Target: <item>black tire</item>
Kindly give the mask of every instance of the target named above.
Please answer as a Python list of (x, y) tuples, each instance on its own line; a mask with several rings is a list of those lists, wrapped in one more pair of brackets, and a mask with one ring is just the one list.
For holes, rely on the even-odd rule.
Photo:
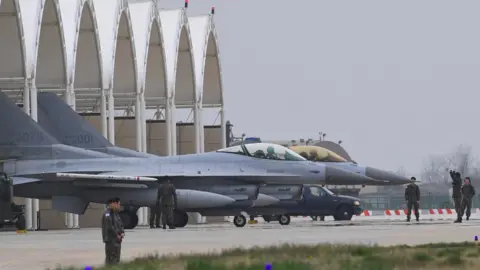
[(247, 220), (243, 215), (239, 215), (234, 217), (233, 222), (236, 227), (244, 227), (246, 225), (247, 221)]
[(340, 205), (337, 209), (335, 215), (334, 214), (334, 219), (337, 221), (344, 221), (351, 220), (353, 216), (353, 212), (354, 212), (352, 207), (347, 205)]
[(137, 215), (134, 211), (133, 213), (130, 213), (131, 227), (131, 229), (134, 229), (138, 224), (139, 220)]
[(291, 220), (290, 216), (286, 215), (280, 215), (278, 219), (280, 224), (283, 225), (289, 225)]
[(15, 226), (17, 230), (26, 230), (26, 222), (25, 217), (24, 215), (20, 215), (15, 223)]
[(128, 211), (123, 211), (119, 213), (121, 219), (123, 223), (124, 229), (134, 229), (138, 223), (138, 218), (136, 214), (137, 213), (132, 213)]
[(187, 213), (186, 212), (178, 211), (174, 211), (174, 219), (175, 227), (179, 228), (183, 228), (184, 227), (188, 224), (189, 218)]

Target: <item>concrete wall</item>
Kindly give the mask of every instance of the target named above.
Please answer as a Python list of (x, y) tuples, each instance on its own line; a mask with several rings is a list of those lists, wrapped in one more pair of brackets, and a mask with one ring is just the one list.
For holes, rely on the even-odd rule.
[[(165, 136), (166, 138), (166, 129), (164, 120), (147, 120), (147, 152), (154, 154), (164, 156), (167, 154)], [(117, 146), (136, 150), (136, 125), (134, 117), (117, 117), (115, 120), (115, 140)], [(64, 214), (52, 209), (50, 200), (40, 200), (40, 224), (42, 229), (62, 229), (66, 228)], [(189, 154), (195, 152), (194, 137), (194, 128), (193, 123), (177, 123), (177, 154)], [(79, 224), (81, 228), (92, 227), (99, 227), (101, 215), (104, 210), (104, 204), (99, 204), (91, 203), (84, 215), (79, 217)], [(205, 151), (213, 151), (219, 149), (221, 145), (221, 130), (220, 126), (205, 126)], [(100, 133), (101, 131), (101, 120), (99, 114), (86, 114), (82, 116), (90, 122)], [(223, 218), (211, 217), (207, 217), (208, 222), (223, 221)], [(16, 198), (16, 203), (23, 203), (23, 198)]]

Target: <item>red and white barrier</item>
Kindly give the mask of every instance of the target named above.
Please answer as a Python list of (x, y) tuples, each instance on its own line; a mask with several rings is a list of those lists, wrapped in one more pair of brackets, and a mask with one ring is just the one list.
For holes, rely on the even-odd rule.
[[(428, 220), (452, 220), (457, 218), (457, 212), (453, 209), (446, 208), (444, 209), (419, 209), (420, 219), (423, 220), (427, 219)], [(397, 220), (401, 219), (402, 220), (406, 219), (408, 211), (406, 208), (401, 210), (385, 210), (384, 213), (387, 220)], [(472, 216), (480, 213), (480, 208), (474, 208), (471, 211)], [(415, 219), (415, 212), (412, 208), (411, 219)]]
[[(352, 217), (352, 221), (359, 221), (366, 220), (364, 221), (375, 220), (406, 220), (406, 218), (408, 211), (407, 209), (402, 209), (400, 210), (365, 210), (360, 214)], [(420, 220), (453, 220), (457, 218), (456, 210), (452, 209), (447, 208), (443, 209), (419, 209), (420, 216)], [(314, 220), (309, 216), (298, 216), (294, 217), (291, 217), (291, 222), (310, 222)], [(471, 211), (472, 217), (476, 216), (480, 217), (480, 208), (472, 208)], [(334, 218), (331, 216), (326, 216), (324, 221), (334, 221)], [(261, 217), (257, 217), (256, 219), (258, 223), (266, 223)], [(411, 219), (415, 221), (415, 212), (412, 208)], [(229, 217), (229, 221), (233, 223), (233, 217)], [(279, 223), (276, 221), (271, 221), (274, 223)], [(319, 216), (317, 220), (320, 220)]]

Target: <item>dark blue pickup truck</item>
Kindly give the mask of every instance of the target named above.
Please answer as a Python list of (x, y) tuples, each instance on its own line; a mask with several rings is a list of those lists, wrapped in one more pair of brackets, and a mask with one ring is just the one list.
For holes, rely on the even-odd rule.
[[(335, 220), (351, 220), (353, 215), (361, 214), (363, 210), (359, 199), (354, 197), (335, 194), (326, 188), (321, 186), (311, 185), (304, 185), (301, 198), (293, 200), (282, 200), (277, 204), (264, 207), (255, 207), (248, 211), (248, 214), (251, 215), (251, 220), (255, 216), (262, 216), (264, 220), (268, 222), (273, 221), (277, 221), (283, 225), (289, 225), (291, 216), (333, 216)], [(234, 220), (234, 224), (238, 227), (242, 227), (246, 225), (246, 220)]]

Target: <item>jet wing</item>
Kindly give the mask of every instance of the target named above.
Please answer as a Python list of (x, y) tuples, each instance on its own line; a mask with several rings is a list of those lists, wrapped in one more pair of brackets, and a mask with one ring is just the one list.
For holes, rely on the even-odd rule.
[(18, 177), (10, 177), (12, 180), (13, 185), (27, 184), (30, 183), (39, 182), (42, 180), (34, 178)]

